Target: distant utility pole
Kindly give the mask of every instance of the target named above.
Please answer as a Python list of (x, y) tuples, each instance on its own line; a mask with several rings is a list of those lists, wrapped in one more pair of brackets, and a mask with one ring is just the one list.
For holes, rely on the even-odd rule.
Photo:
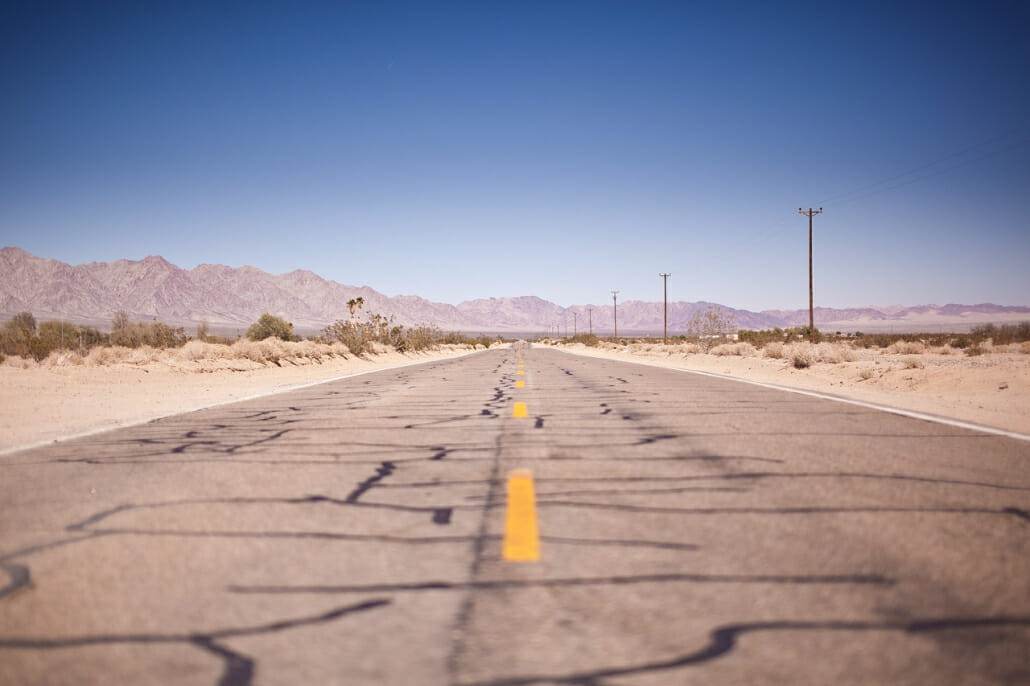
[(663, 337), (663, 344), (667, 344), (667, 317), (668, 313), (667, 294), (667, 278), (672, 274), (666, 273), (662, 273), (659, 275), (663, 278), (664, 288), (664, 314)]
[(614, 329), (614, 337), (617, 341), (617, 298), (618, 290), (612, 290), (614, 307), (613, 313)]
[(810, 323), (809, 333), (810, 341), (814, 341), (814, 307), (813, 284), (812, 235), (813, 215), (822, 213), (823, 209), (814, 210), (810, 207), (807, 211), (799, 208), (799, 214), (807, 215), (809, 219), (809, 279)]
[(592, 308), (588, 308), (588, 316), (589, 332), (592, 336)]
[(577, 327), (577, 323), (578, 317), (577, 313), (574, 310), (573, 314), (574, 320), (574, 339), (578, 334)]

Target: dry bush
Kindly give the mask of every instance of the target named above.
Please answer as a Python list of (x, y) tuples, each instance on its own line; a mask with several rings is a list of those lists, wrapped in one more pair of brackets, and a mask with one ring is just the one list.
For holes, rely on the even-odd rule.
[(816, 347), (814, 353), (816, 361), (823, 363), (836, 364), (856, 361), (858, 356), (853, 349), (848, 346), (843, 344), (819, 343)]
[(84, 357), (75, 351), (59, 350), (51, 353), (42, 363), (48, 367), (59, 367), (82, 366), (85, 361)]
[(862, 369), (859, 373), (860, 378), (863, 380), (870, 380), (876, 376), (876, 370), (870, 367)]
[(1023, 354), (1030, 354), (1030, 341), (1027, 341), (1020, 344), (1019, 352)]
[(789, 354), (789, 358), (791, 363), (794, 368), (801, 369), (807, 368), (811, 366), (815, 360), (811, 344), (792, 346)]
[(903, 359), (904, 369), (920, 369), (924, 368), (924, 364), (921, 358), (917, 356), (907, 356)]
[(125, 360), (131, 349), (119, 346), (105, 346), (93, 348), (86, 357), (85, 360), (87, 366), (106, 366), (116, 364)]
[(737, 342), (739, 343), (724, 344), (713, 347), (709, 352), (714, 355), (719, 356), (729, 356), (752, 357), (756, 355), (757, 351), (752, 344), (744, 342)]
[(922, 342), (916, 341), (908, 341), (900, 340), (893, 343), (887, 347), (886, 352), (892, 354), (913, 355), (925, 353), (925, 346)]
[(766, 357), (773, 359), (784, 359), (785, 355), (785, 347), (783, 343), (778, 341), (774, 341), (766, 344), (763, 350)]

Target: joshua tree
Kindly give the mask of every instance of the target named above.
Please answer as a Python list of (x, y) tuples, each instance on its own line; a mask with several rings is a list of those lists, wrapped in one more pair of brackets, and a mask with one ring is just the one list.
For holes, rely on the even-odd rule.
[(352, 320), (355, 316), (355, 309), (360, 311), (363, 307), (364, 301), (363, 297), (359, 297), (350, 299), (347, 303), (350, 313)]

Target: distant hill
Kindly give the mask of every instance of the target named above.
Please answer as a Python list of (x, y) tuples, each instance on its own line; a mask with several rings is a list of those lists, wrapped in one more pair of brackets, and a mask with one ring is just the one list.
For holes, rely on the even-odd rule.
[[(27, 309), (39, 320), (62, 319), (106, 327), (117, 311), (124, 310), (135, 320), (156, 320), (187, 328), (206, 320), (215, 331), (243, 330), (265, 312), (284, 317), (300, 331), (317, 331), (335, 320), (349, 318), (348, 299), (363, 297), (366, 311), (388, 315), (402, 325), (433, 324), (443, 329), (475, 333), (544, 333), (556, 324), (572, 333), (573, 329), (611, 335), (612, 305), (564, 307), (534, 296), (480, 299), (454, 305), (432, 302), (416, 296), (389, 297), (367, 286), (346, 286), (303, 269), (276, 276), (250, 266), (236, 268), (205, 264), (186, 271), (155, 255), (144, 259), (74, 265), (35, 256), (16, 247), (0, 249), (0, 320)], [(825, 330), (900, 331), (963, 330), (980, 323), (1030, 320), (1030, 307), (948, 304), (837, 309), (816, 308), (816, 325)], [(806, 325), (808, 310), (750, 312), (706, 302), (669, 302), (669, 334), (683, 333), (687, 320), (697, 311), (719, 306), (733, 317), (738, 327), (754, 329)], [(662, 333), (663, 304), (659, 302), (627, 301), (618, 305), (619, 331), (626, 334)]]

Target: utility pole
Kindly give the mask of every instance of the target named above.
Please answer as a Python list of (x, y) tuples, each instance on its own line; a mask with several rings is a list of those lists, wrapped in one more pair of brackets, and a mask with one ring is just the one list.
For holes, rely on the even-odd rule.
[(812, 235), (813, 215), (822, 213), (823, 209), (814, 210), (810, 207), (807, 211), (799, 208), (799, 214), (807, 215), (809, 220), (809, 287), (810, 321), (809, 335), (810, 341), (814, 341), (814, 311), (813, 280)]
[(592, 308), (588, 308), (588, 316), (589, 332), (592, 336)]
[(659, 275), (663, 278), (664, 288), (664, 313), (663, 336), (663, 344), (667, 344), (667, 320), (668, 312), (667, 289), (667, 278), (672, 274), (666, 273), (662, 273)]
[(614, 307), (613, 311), (614, 331), (614, 337), (617, 341), (618, 337), (617, 334), (617, 298), (618, 290), (612, 290)]
[(574, 310), (573, 314), (574, 320), (574, 338), (578, 335), (577, 326), (578, 316), (576, 312)]

